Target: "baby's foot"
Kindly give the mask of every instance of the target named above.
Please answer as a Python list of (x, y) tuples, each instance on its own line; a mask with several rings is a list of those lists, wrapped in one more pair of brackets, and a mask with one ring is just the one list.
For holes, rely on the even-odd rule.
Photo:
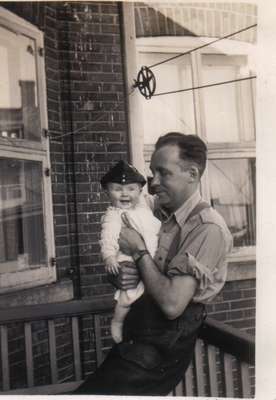
[(116, 344), (122, 342), (123, 338), (123, 324), (122, 322), (112, 321), (111, 324), (111, 331), (112, 337)]

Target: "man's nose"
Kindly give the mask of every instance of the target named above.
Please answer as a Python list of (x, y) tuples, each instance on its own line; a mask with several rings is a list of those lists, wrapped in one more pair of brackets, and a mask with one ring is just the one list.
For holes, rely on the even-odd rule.
[(154, 188), (156, 186), (160, 185), (160, 180), (158, 175), (156, 174), (152, 176), (150, 184), (152, 188), (153, 187)]

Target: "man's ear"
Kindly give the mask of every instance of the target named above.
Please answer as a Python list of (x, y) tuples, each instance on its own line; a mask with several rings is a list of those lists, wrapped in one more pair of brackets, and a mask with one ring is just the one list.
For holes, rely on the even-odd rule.
[(191, 165), (189, 168), (190, 175), (191, 179), (191, 181), (199, 181), (200, 177), (199, 170), (195, 165)]

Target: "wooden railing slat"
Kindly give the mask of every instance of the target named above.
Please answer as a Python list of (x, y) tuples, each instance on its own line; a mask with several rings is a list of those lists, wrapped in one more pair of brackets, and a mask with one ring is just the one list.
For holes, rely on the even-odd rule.
[(186, 369), (185, 378), (185, 396), (192, 396), (194, 395), (193, 384), (193, 370), (192, 363), (190, 363), (190, 364), (187, 370)]
[(0, 328), (1, 328), (0, 333), (1, 331), (1, 350), (2, 378), (2, 382), (3, 390), (9, 390), (10, 388), (9, 364), (8, 349), (8, 336), (7, 327), (3, 325)]
[(55, 328), (54, 321), (49, 319), (48, 323), (49, 343), (50, 360), (51, 370), (51, 374), (52, 384), (56, 384), (58, 381), (57, 363), (56, 352), (56, 347)]
[(76, 380), (80, 380), (81, 378), (82, 373), (81, 368), (80, 346), (79, 336), (79, 332), (78, 317), (72, 317), (72, 326), (73, 346), (74, 362), (75, 372), (75, 376)]
[(98, 366), (102, 363), (103, 359), (102, 349), (101, 342), (100, 317), (99, 315), (95, 315), (94, 317), (94, 321), (95, 339), (96, 359), (97, 366)]
[(234, 397), (234, 389), (233, 380), (232, 361), (232, 356), (226, 353), (225, 352), (223, 356), (224, 366), (224, 371), (225, 385), (226, 397)]
[(25, 338), (26, 359), (27, 371), (27, 379), (28, 387), (33, 387), (34, 385), (34, 376), (33, 359), (32, 338), (31, 322), (27, 322), (24, 324)]
[(249, 369), (249, 365), (243, 362), (241, 362), (241, 377), (242, 389), (242, 393), (244, 398), (248, 398), (251, 397), (250, 377)]
[(177, 385), (174, 390), (174, 395), (177, 396), (183, 396), (183, 383), (181, 380)]
[(199, 396), (203, 396), (205, 395), (204, 384), (204, 380), (203, 361), (202, 342), (199, 338), (196, 342), (195, 349), (195, 370), (196, 374), (197, 390), (197, 395)]
[(212, 397), (217, 397), (218, 395), (218, 381), (217, 377), (216, 360), (216, 348), (211, 345), (207, 345), (208, 363), (209, 378), (210, 386), (210, 393)]

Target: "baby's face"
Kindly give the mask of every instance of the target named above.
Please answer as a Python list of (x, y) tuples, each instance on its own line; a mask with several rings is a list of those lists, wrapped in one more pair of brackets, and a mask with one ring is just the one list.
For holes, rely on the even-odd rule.
[(138, 183), (123, 184), (115, 183), (108, 183), (107, 187), (107, 191), (110, 199), (113, 206), (122, 209), (128, 209), (133, 208), (137, 205), (142, 189), (141, 185)]

